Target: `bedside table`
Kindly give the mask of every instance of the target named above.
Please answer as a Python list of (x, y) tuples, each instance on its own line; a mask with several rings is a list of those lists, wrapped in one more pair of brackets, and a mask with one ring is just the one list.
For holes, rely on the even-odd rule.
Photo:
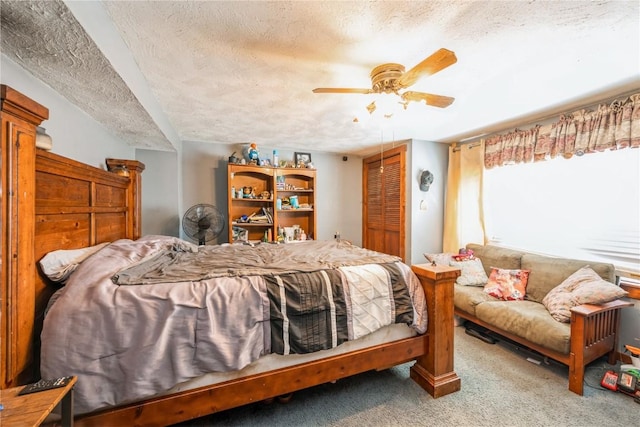
[(62, 426), (67, 427), (73, 427), (73, 387), (77, 381), (77, 377), (73, 377), (72, 379), (66, 386), (19, 396), (17, 395), (24, 386), (20, 386), (3, 390), (0, 390), (0, 404), (4, 405), (0, 413), (0, 425), (3, 427), (16, 427), (39, 426), (51, 412), (55, 408), (58, 403), (62, 402)]

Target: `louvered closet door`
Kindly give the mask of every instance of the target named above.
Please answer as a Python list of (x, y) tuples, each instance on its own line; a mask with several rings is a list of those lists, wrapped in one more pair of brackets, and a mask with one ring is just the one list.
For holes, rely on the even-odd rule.
[[(405, 162), (406, 145), (386, 151), (381, 155), (372, 156), (364, 160), (363, 167), (363, 247), (373, 250), (399, 256), (404, 259), (405, 237), (405, 177), (406, 173)], [(383, 168), (381, 172), (380, 166), (382, 162)]]

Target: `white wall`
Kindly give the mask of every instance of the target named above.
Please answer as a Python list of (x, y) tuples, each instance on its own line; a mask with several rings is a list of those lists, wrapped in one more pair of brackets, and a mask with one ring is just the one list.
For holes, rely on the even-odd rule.
[[(438, 253), (442, 251), (442, 244), (444, 213), (444, 198), (446, 186), (448, 162), (448, 145), (434, 142), (418, 140), (412, 140), (409, 146), (408, 164), (407, 209), (408, 224), (407, 239), (409, 247), (406, 259), (407, 264), (415, 264), (426, 263), (423, 253)], [(419, 187), (420, 175), (423, 170), (428, 170), (434, 174), (434, 180), (428, 192), (421, 191)]]
[(362, 244), (362, 157), (346, 155), (347, 161), (343, 160), (345, 155), (329, 153), (313, 153), (312, 158), (314, 165), (318, 169), (316, 191), (317, 219), (318, 223), (317, 230), (318, 239), (323, 240), (333, 239), (336, 232), (340, 232), (341, 238), (346, 239), (359, 246)]
[(106, 169), (105, 158), (112, 158), (135, 159), (135, 149), (107, 131), (103, 126), (49, 87), (36, 78), (4, 55), (0, 53), (0, 82), (20, 92), (49, 109), (49, 119), (45, 121), (41, 125), (52, 138), (53, 145), (52, 152), (59, 154), (90, 165)]
[[(332, 239), (335, 231), (340, 231), (342, 237), (352, 240), (354, 244), (361, 244), (361, 218), (362, 208), (361, 171), (362, 163), (360, 158), (350, 156), (346, 162), (342, 160), (342, 155), (330, 153), (311, 152), (311, 158), (317, 170), (316, 200), (317, 210), (317, 239), (323, 240)], [(208, 203), (216, 206), (227, 218), (227, 170), (228, 158), (235, 150), (237, 156), (241, 156), (241, 146), (194, 142), (183, 142), (182, 165), (183, 209), (180, 216), (191, 206), (198, 203)], [(292, 160), (294, 152), (278, 149), (279, 160)], [(271, 158), (273, 147), (259, 147), (260, 157)], [(218, 239), (218, 243), (227, 241), (228, 230), (226, 228)]]
[(137, 159), (146, 165), (142, 177), (142, 235), (156, 234), (180, 237), (180, 208), (181, 204), (180, 197), (181, 192), (179, 179), (180, 173), (179, 153), (175, 152), (167, 152), (138, 149), (136, 153)]
[[(234, 150), (233, 147), (227, 145), (197, 142), (183, 142), (182, 161), (182, 172), (181, 176), (183, 192), (182, 199), (182, 208), (179, 214), (181, 219), (187, 209), (196, 204), (202, 203), (214, 205), (227, 218), (227, 170), (228, 158)], [(228, 230), (226, 226), (221, 234), (215, 243), (227, 242)], [(183, 232), (180, 227), (181, 236), (187, 239)]]

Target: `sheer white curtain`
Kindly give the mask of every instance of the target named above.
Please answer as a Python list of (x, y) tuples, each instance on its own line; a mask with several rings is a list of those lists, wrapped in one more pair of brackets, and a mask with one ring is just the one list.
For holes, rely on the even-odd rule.
[(449, 158), (447, 188), (446, 194), (443, 242), (443, 252), (457, 252), (468, 243), (474, 243), (485, 244), (485, 238), (483, 212), (483, 189), (484, 153), (484, 140), (470, 144), (452, 144), (449, 149)]
[(594, 153), (567, 159), (560, 157), (542, 162), (512, 165), (487, 169), (484, 178), (485, 211), (487, 235), (490, 243), (513, 247), (546, 254), (589, 260), (609, 262), (615, 265), (621, 274), (630, 277), (639, 277), (640, 269), (640, 149), (620, 149)]

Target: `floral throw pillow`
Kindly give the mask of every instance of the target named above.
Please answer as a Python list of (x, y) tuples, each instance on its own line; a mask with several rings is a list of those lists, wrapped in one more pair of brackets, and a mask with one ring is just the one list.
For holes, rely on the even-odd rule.
[(434, 263), (438, 265), (444, 265), (449, 266), (449, 264), (452, 259), (453, 254), (451, 253), (434, 253), (436, 254), (428, 253), (424, 253), (425, 258), (431, 263)]
[(586, 265), (574, 273), (553, 289), (543, 298), (542, 302), (554, 319), (560, 322), (569, 323), (571, 318), (571, 308), (582, 304), (601, 304), (621, 298), (626, 296), (628, 293), (618, 286), (602, 279), (595, 271)]
[(524, 300), (529, 274), (529, 270), (507, 269), (503, 269), (492, 267), (487, 284), (485, 285), (484, 290), (486, 293), (496, 298), (509, 301)]
[(488, 278), (483, 266), (481, 260), (476, 258), (460, 261), (456, 261), (452, 259), (449, 263), (450, 266), (459, 268), (461, 271), (461, 275), (456, 279), (456, 284), (464, 286), (484, 286), (487, 282)]

